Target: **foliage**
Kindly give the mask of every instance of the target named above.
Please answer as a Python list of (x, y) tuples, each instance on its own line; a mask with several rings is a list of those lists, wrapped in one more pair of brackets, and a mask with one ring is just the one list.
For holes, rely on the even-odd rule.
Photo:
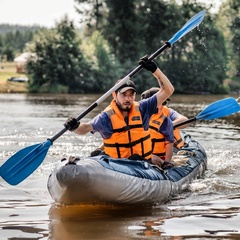
[[(156, 0), (150, 1), (144, 0), (146, 1), (139, 1), (139, 4), (137, 8), (138, 17), (139, 25), (140, 25), (139, 38), (142, 39), (142, 44), (139, 50), (141, 53), (141, 57), (147, 53), (149, 55), (161, 47), (185, 24), (187, 18), (181, 17), (181, 10), (177, 4), (173, 1), (168, 2)], [(163, 70), (172, 82), (174, 82), (171, 73), (173, 73), (172, 69), (176, 70), (174, 65), (177, 51), (178, 48), (180, 56), (182, 50), (181, 46), (184, 45), (179, 40), (177, 47), (173, 46), (169, 49), (165, 50), (155, 61), (159, 67)], [(159, 84), (145, 71), (137, 77), (141, 80), (139, 80), (139, 87), (141, 91), (146, 90), (146, 88), (150, 88), (152, 86), (156, 86)], [(175, 66), (180, 67), (179, 63)], [(179, 89), (175, 85), (175, 89)]]
[(226, 82), (227, 82), (231, 91), (239, 91), (240, 87), (240, 49), (239, 45), (240, 39), (240, 5), (239, 1), (235, 0), (228, 0), (222, 4), (218, 14), (217, 23), (222, 32), (224, 36), (228, 52), (228, 58), (227, 73), (229, 77)]
[[(90, 88), (91, 84), (91, 67), (87, 63), (79, 47), (80, 42), (74, 30), (73, 23), (66, 18), (57, 25), (56, 29), (49, 30), (45, 30), (36, 35), (34, 41), (29, 45), (27, 50), (35, 54), (33, 56), (29, 61), (27, 65), (27, 71), (31, 80), (30, 85), (30, 92), (39, 91), (39, 88), (43, 86), (46, 92), (51, 92), (57, 89), (64, 89), (64, 92), (74, 93), (79, 92), (84, 92), (84, 89)], [(64, 87), (60, 87), (58, 86), (66, 86)]]
[(239, 47), (240, 41), (240, 5), (239, 1), (233, 0), (231, 1), (230, 2), (232, 11), (234, 12), (230, 28), (231, 31), (233, 36), (231, 42), (233, 50), (233, 60), (235, 64), (236, 68), (236, 75), (234, 76), (240, 77), (240, 45)]
[[(174, 1), (167, 2), (156, 0), (149, 1), (145, 0), (137, 1), (122, 0), (120, 1), (106, 0), (105, 3), (108, 8), (107, 25), (103, 26), (103, 34), (113, 49), (113, 53), (120, 62), (123, 68), (127, 69), (136, 64), (138, 59), (147, 53), (150, 54), (163, 45), (165, 41), (171, 38), (193, 15), (202, 10), (202, 6), (193, 1), (185, 0), (182, 4), (178, 4)], [(190, 33), (171, 47), (171, 49), (161, 54), (159, 58), (155, 60), (174, 84), (176, 92), (223, 92), (223, 82), (225, 78), (226, 64), (227, 59), (224, 40), (221, 33), (214, 25), (213, 16), (209, 14), (204, 20), (206, 31), (205, 35), (199, 31), (195, 30)], [(148, 72), (144, 71), (138, 75), (138, 89), (142, 91), (149, 87), (157, 84), (155, 80), (150, 77)], [(200, 29), (204, 26), (201, 24)]]
[(107, 9), (104, 0), (75, 0), (76, 3), (78, 3), (76, 7), (75, 5), (76, 10), (79, 14), (80, 18), (80, 22), (83, 26), (87, 26), (85, 28), (87, 35), (91, 35), (95, 30), (99, 31), (102, 27), (106, 20), (105, 15), (106, 17), (106, 11)]
[(113, 52), (119, 60), (122, 65), (127, 59), (133, 60), (131, 61), (136, 60), (136, 53), (139, 47), (139, 28), (137, 16), (134, 10), (134, 5), (136, 0), (108, 0), (106, 1), (109, 11), (108, 18), (108, 25), (105, 26), (104, 31), (104, 35), (109, 42), (113, 49)]
[(111, 55), (110, 47), (107, 41), (103, 37), (97, 29), (90, 37), (83, 38), (81, 48), (85, 57), (87, 61), (92, 67), (95, 70), (91, 73), (95, 76), (92, 78), (96, 79), (92, 88), (92, 92), (96, 91), (96, 89), (100, 89), (105, 92), (106, 91), (113, 86), (117, 79), (119, 75), (121, 75), (119, 62), (118, 61), (112, 53)]
[(12, 25), (4, 24), (0, 24), (0, 53), (5, 61), (13, 61), (17, 54), (21, 53), (25, 47), (25, 44), (33, 39), (33, 35), (40, 29), (42, 29), (38, 26), (31, 27)]
[(38, 25), (34, 25), (30, 26), (29, 25), (23, 26), (25, 25), (7, 24), (0, 24), (0, 35), (4, 36), (6, 33), (13, 32), (13, 33), (19, 31), (20, 33), (31, 32), (35, 32), (39, 30), (45, 28)]
[[(204, 92), (215, 93), (226, 93), (230, 90), (235, 90), (239, 88), (240, 50), (239, 46), (240, 26), (240, 17), (239, 8), (240, 4), (238, 0), (227, 0), (220, 9), (220, 14), (214, 14), (210, 12), (211, 5), (200, 4), (197, 0), (167, 0), (75, 0), (77, 10), (80, 14), (82, 26), (79, 36), (71, 23), (66, 19), (51, 30), (44, 30), (37, 34), (31, 42), (28, 47), (37, 56), (28, 63), (28, 69), (31, 80), (30, 87), (31, 91), (83, 92), (104, 92), (110, 88), (116, 80), (124, 76), (137, 66), (138, 59), (146, 54), (151, 54), (161, 47), (193, 16), (202, 10), (207, 9), (206, 16), (200, 26), (189, 33), (160, 55), (155, 61), (172, 82), (177, 93), (200, 93)], [(137, 75), (138, 91), (142, 91), (153, 86), (157, 86), (157, 82), (148, 72), (143, 70)], [(8, 57), (12, 58), (11, 54), (17, 47), (20, 51), (23, 46), (17, 46), (16, 42), (23, 42), (20, 35), (15, 32), (14, 39), (11, 43), (12, 36), (5, 35), (6, 40), (0, 36), (0, 49), (6, 46), (5, 41), (9, 41), (9, 48), (4, 50)]]
[[(198, 28), (194, 30), (181, 40), (178, 44), (174, 45), (172, 56), (168, 61), (174, 71), (167, 72), (167, 75), (174, 81), (174, 85), (178, 92), (200, 93), (204, 92), (217, 93), (225, 93), (223, 86), (223, 82), (226, 77), (226, 71), (227, 57), (224, 39), (221, 32), (214, 26), (214, 16), (209, 13), (205, 16), (204, 20)], [(181, 6), (181, 15), (190, 18), (189, 13), (192, 15), (201, 11), (201, 7), (194, 3), (191, 5), (189, 1)], [(182, 16), (178, 16), (179, 20)]]

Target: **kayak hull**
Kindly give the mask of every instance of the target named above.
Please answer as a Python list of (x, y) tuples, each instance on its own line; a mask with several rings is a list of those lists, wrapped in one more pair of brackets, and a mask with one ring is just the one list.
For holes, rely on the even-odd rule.
[[(205, 152), (201, 145), (196, 141), (192, 139), (190, 135), (185, 135), (186, 146), (179, 151), (174, 157), (177, 166), (163, 170), (145, 161), (140, 160), (118, 159), (113, 159), (106, 155), (102, 155), (94, 157), (89, 157), (71, 162), (64, 160), (58, 164), (56, 168), (49, 177), (48, 182), (48, 190), (54, 201), (61, 204), (104, 203), (129, 204), (146, 204), (161, 203), (167, 200), (173, 196), (180, 193), (189, 186), (190, 182), (195, 179), (203, 176), (207, 166), (207, 157)], [(179, 165), (178, 162), (184, 162)]]

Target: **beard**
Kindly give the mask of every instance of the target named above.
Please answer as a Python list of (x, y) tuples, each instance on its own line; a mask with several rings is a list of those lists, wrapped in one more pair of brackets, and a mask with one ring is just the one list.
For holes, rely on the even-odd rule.
[[(116, 100), (116, 104), (120, 111), (130, 112), (129, 111), (131, 110), (132, 106), (133, 105), (129, 102), (125, 102), (125, 104), (121, 104), (118, 100)], [(129, 105), (124, 105), (127, 104)]]

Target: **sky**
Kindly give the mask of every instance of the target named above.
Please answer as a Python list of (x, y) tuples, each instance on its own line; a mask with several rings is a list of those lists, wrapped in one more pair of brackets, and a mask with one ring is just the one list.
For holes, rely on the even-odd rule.
[[(54, 27), (56, 22), (58, 22), (65, 16), (63, 15), (68, 15), (69, 19), (73, 21), (76, 25), (79, 21), (79, 14), (77, 14), (74, 8), (74, 0), (0, 0), (0, 25), (5, 23), (9, 24), (30, 25), (34, 25), (36, 24), (41, 26), (50, 27)], [(214, 6), (218, 7), (223, 0), (198, 0), (201, 2), (214, 3)]]
[(79, 14), (77, 14), (74, 8), (74, 0), (0, 0), (0, 24), (5, 24), (3, 23), (11, 24), (28, 25), (32, 25), (36, 24), (41, 26), (50, 27), (54, 27), (57, 20), (58, 23), (63, 17), (66, 13), (71, 21), (72, 20), (77, 23), (79, 19)]

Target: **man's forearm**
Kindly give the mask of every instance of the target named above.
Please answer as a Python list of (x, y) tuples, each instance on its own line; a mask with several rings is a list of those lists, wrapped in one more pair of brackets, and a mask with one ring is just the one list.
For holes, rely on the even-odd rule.
[(92, 131), (93, 129), (91, 124), (87, 123), (81, 123), (78, 128), (73, 132), (80, 135), (83, 135), (87, 133)]
[(174, 90), (174, 88), (170, 81), (165, 75), (158, 67), (157, 69), (153, 74), (158, 81), (160, 87), (160, 91), (156, 94), (160, 94), (158, 96), (158, 105), (160, 105), (168, 98), (173, 94)]

